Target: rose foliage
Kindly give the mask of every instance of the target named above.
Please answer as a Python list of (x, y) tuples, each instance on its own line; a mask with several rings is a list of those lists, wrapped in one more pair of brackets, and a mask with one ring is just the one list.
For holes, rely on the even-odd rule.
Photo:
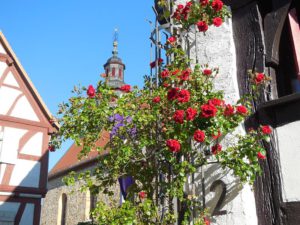
[[(68, 102), (60, 105), (60, 130), (50, 144), (58, 147), (65, 139), (71, 139), (83, 148), (79, 157), (85, 157), (90, 151), (97, 150), (100, 154), (96, 170), (77, 175), (76, 179), (85, 180), (85, 187), (89, 188), (93, 194), (101, 192), (110, 195), (114, 195), (110, 188), (115, 185), (120, 177), (132, 176), (134, 182), (128, 190), (127, 200), (120, 206), (108, 206), (100, 201), (93, 213), (93, 217), (100, 224), (173, 224), (176, 220), (176, 216), (173, 199), (176, 198), (187, 206), (182, 224), (188, 224), (189, 217), (195, 209), (199, 216), (196, 224), (208, 224), (208, 217), (203, 214), (203, 210), (197, 197), (189, 198), (184, 192), (184, 185), (187, 181), (188, 176), (196, 172), (198, 168), (206, 164), (208, 159), (215, 158), (225, 168), (230, 168), (233, 172), (243, 183), (247, 182), (253, 184), (256, 176), (261, 170), (258, 162), (264, 158), (266, 153), (261, 144), (261, 140), (268, 140), (268, 136), (271, 132), (266, 125), (243, 135), (238, 135), (230, 146), (223, 146), (221, 142), (226, 135), (233, 132), (251, 113), (251, 98), (245, 96), (235, 104), (225, 102), (223, 92), (214, 89), (213, 81), (218, 78), (219, 72), (218, 68), (212, 68), (207, 65), (198, 65), (190, 66), (190, 60), (177, 43), (180, 39), (178, 35), (168, 41), (167, 56), (172, 56), (172, 62), (167, 65), (159, 64), (160, 75), (157, 80), (145, 79), (145, 85), (143, 89), (127, 88), (120, 97), (101, 80), (95, 88), (73, 88), (75, 96), (70, 98)], [(210, 1), (191, 2), (184, 6), (179, 6), (173, 17), (185, 28), (203, 21), (209, 25), (213, 23), (215, 17), (222, 18), (228, 14), (220, 1)], [(253, 73), (250, 78), (256, 90), (265, 85), (267, 79), (265, 75)], [(106, 136), (108, 140), (104, 147), (99, 147), (94, 144)], [(74, 177), (70, 176), (64, 180), (69, 184), (75, 183)]]

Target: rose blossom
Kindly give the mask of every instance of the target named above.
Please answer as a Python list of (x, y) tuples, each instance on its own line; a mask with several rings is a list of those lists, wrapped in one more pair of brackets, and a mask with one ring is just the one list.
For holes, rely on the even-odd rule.
[(216, 98), (212, 98), (214, 99), (211, 99), (207, 102), (211, 105), (218, 106), (223, 106), (224, 105), (224, 101), (220, 99)]
[(197, 110), (189, 107), (186, 111), (186, 119), (187, 121), (191, 121), (194, 120), (194, 119), (197, 115)]
[(205, 225), (210, 225), (210, 220), (206, 217), (204, 217), (204, 219)]
[(160, 96), (157, 96), (153, 98), (152, 102), (155, 103), (159, 103), (161, 99)]
[(156, 66), (156, 64), (156, 62), (158, 66), (159, 65), (161, 65), (163, 61), (164, 60), (160, 58), (159, 57), (157, 61), (154, 61), (150, 63), (150, 67), (153, 68)]
[(246, 107), (242, 105), (238, 106), (237, 107), (237, 112), (242, 115), (246, 115), (248, 111)]
[(180, 90), (178, 94), (177, 99), (179, 103), (184, 103), (189, 101), (190, 99), (190, 92), (187, 90), (184, 89)]
[(96, 94), (94, 87), (91, 85), (89, 85), (87, 90), (87, 94), (89, 97), (90, 98), (94, 98)]
[(173, 88), (168, 91), (167, 95), (167, 99), (170, 101), (175, 100), (177, 98), (178, 94), (178, 92), (179, 88), (175, 87), (177, 88)]
[(235, 112), (235, 111), (234, 107), (229, 104), (227, 104), (224, 111), (224, 115), (227, 116), (232, 116)]
[(223, 2), (220, 0), (214, 0), (212, 3), (212, 7), (216, 12), (217, 10), (217, 12), (221, 10), (223, 6)]
[(48, 145), (48, 150), (51, 152), (55, 152), (55, 146), (53, 145)]
[(161, 72), (161, 77), (164, 78), (168, 77), (169, 75), (169, 71), (166, 69)]
[(262, 73), (258, 73), (257, 75), (256, 73), (255, 79), (255, 83), (258, 84), (262, 83), (265, 77), (266, 76)]
[(185, 114), (184, 110), (176, 110), (173, 116), (173, 120), (177, 123), (178, 123), (182, 124), (184, 121), (184, 114)]
[(142, 191), (140, 193), (139, 191), (139, 195), (138, 193), (140, 199), (142, 200), (142, 199), (146, 198), (147, 195), (146, 192)]
[(213, 155), (215, 155), (219, 153), (222, 149), (222, 146), (219, 144), (215, 144), (217, 145), (212, 146), (211, 150)]
[(204, 21), (200, 21), (196, 24), (198, 28), (198, 29), (200, 32), (204, 32), (208, 30), (208, 26), (206, 22)]
[(217, 110), (217, 108), (213, 105), (207, 104), (205, 104), (201, 106), (201, 116), (205, 118), (208, 118), (216, 116)]
[(260, 152), (258, 152), (257, 155), (258, 158), (261, 159), (266, 159), (266, 156), (264, 155)]
[(194, 136), (193, 136), (196, 141), (199, 142), (204, 142), (205, 138), (205, 133), (204, 132), (200, 130), (196, 130), (194, 133)]
[(166, 141), (166, 144), (170, 151), (173, 152), (179, 152), (181, 147), (180, 142), (174, 139), (170, 139)]
[(212, 74), (212, 70), (210, 69), (204, 69), (203, 72), (204, 75), (209, 76)]
[(176, 43), (176, 39), (177, 40), (175, 36), (171, 36), (171, 37), (167, 39), (167, 41), (168, 43), (173, 44), (175, 41)]
[(177, 69), (173, 71), (172, 74), (173, 75), (177, 75), (180, 71), (181, 70)]
[(217, 17), (213, 19), (213, 24), (217, 27), (221, 26), (223, 22), (222, 19), (223, 18)]
[(177, 10), (180, 10), (184, 8), (184, 5), (180, 4), (178, 5), (177, 6)]
[(180, 78), (182, 81), (186, 81), (189, 80), (189, 75), (191, 74), (191, 70), (189, 69), (185, 69), (187, 70), (183, 70), (181, 73)]
[(201, 0), (199, 1), (202, 6), (205, 6), (209, 4), (209, 0)]
[(272, 133), (272, 128), (271, 130), (270, 126), (266, 125), (262, 126), (261, 125), (261, 129), (263, 134), (267, 134), (267, 135)]
[(120, 90), (128, 93), (129, 91), (130, 93), (131, 86), (129, 85), (124, 85), (120, 87)]

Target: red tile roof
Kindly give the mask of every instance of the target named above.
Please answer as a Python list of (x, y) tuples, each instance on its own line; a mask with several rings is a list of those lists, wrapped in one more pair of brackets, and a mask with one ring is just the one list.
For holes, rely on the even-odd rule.
[[(60, 174), (63, 174), (86, 164), (92, 163), (96, 161), (97, 156), (99, 156), (99, 154), (96, 150), (92, 150), (87, 156), (79, 160), (77, 156), (80, 152), (82, 148), (81, 146), (77, 146), (74, 142), (73, 144), (51, 170), (48, 175), (49, 179), (56, 177)], [(99, 147), (104, 147), (105, 145), (109, 140), (109, 133), (107, 132), (102, 132), (101, 138), (96, 142), (96, 146)], [(100, 154), (100, 155), (104, 155), (108, 153), (105, 151)]]

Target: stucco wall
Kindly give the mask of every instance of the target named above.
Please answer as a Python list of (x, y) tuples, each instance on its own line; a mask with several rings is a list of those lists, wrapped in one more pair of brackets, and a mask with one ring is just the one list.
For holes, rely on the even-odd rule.
[[(216, 90), (224, 90), (225, 98), (226, 102), (231, 103), (236, 103), (240, 96), (239, 95), (237, 80), (235, 47), (233, 37), (233, 32), (231, 19), (227, 19), (222, 26), (217, 28), (212, 25), (205, 34), (197, 32), (197, 50), (195, 44), (191, 46), (190, 56), (194, 65), (196, 62), (196, 54), (198, 59), (199, 64), (208, 64), (212, 67), (219, 67), (219, 75), (215, 80), (214, 85)], [(227, 188), (225, 199), (221, 207), (221, 210), (226, 210), (225, 215), (213, 216), (212, 219), (212, 224), (233, 225), (253, 225), (257, 224), (257, 220), (254, 195), (249, 185), (247, 185), (242, 188), (237, 178), (233, 176), (229, 170), (224, 171), (218, 164), (215, 164), (203, 167), (205, 180), (205, 198), (207, 206), (212, 211), (221, 193), (221, 186), (217, 187), (215, 192), (210, 192), (210, 188), (215, 180), (219, 180), (223, 181)], [(202, 200), (201, 171), (200, 169), (195, 175), (195, 186), (189, 185), (188, 189), (191, 193), (194, 189), (200, 201)], [(189, 39), (191, 44), (195, 39), (195, 30), (189, 33)], [(224, 146), (235, 140), (229, 137), (221, 143)], [(241, 125), (236, 131), (238, 133), (244, 133), (245, 131)], [(177, 3), (183, 3), (187, 1), (182, 0)]]

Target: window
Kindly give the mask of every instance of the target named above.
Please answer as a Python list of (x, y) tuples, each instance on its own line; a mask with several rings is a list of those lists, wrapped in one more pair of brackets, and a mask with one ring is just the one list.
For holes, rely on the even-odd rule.
[(112, 71), (112, 76), (115, 77), (115, 68), (113, 66)]
[(122, 68), (119, 68), (119, 78), (123, 79), (122, 78), (123, 75), (122, 74)]
[(61, 225), (66, 225), (66, 221), (67, 205), (67, 196), (68, 195), (64, 194), (62, 196), (62, 207), (61, 211), (62, 209), (61, 213), (62, 211), (61, 221)]
[(64, 192), (59, 199), (58, 210), (58, 218), (57, 225), (67, 225), (66, 221), (67, 217), (66, 218), (67, 214), (67, 196)]

